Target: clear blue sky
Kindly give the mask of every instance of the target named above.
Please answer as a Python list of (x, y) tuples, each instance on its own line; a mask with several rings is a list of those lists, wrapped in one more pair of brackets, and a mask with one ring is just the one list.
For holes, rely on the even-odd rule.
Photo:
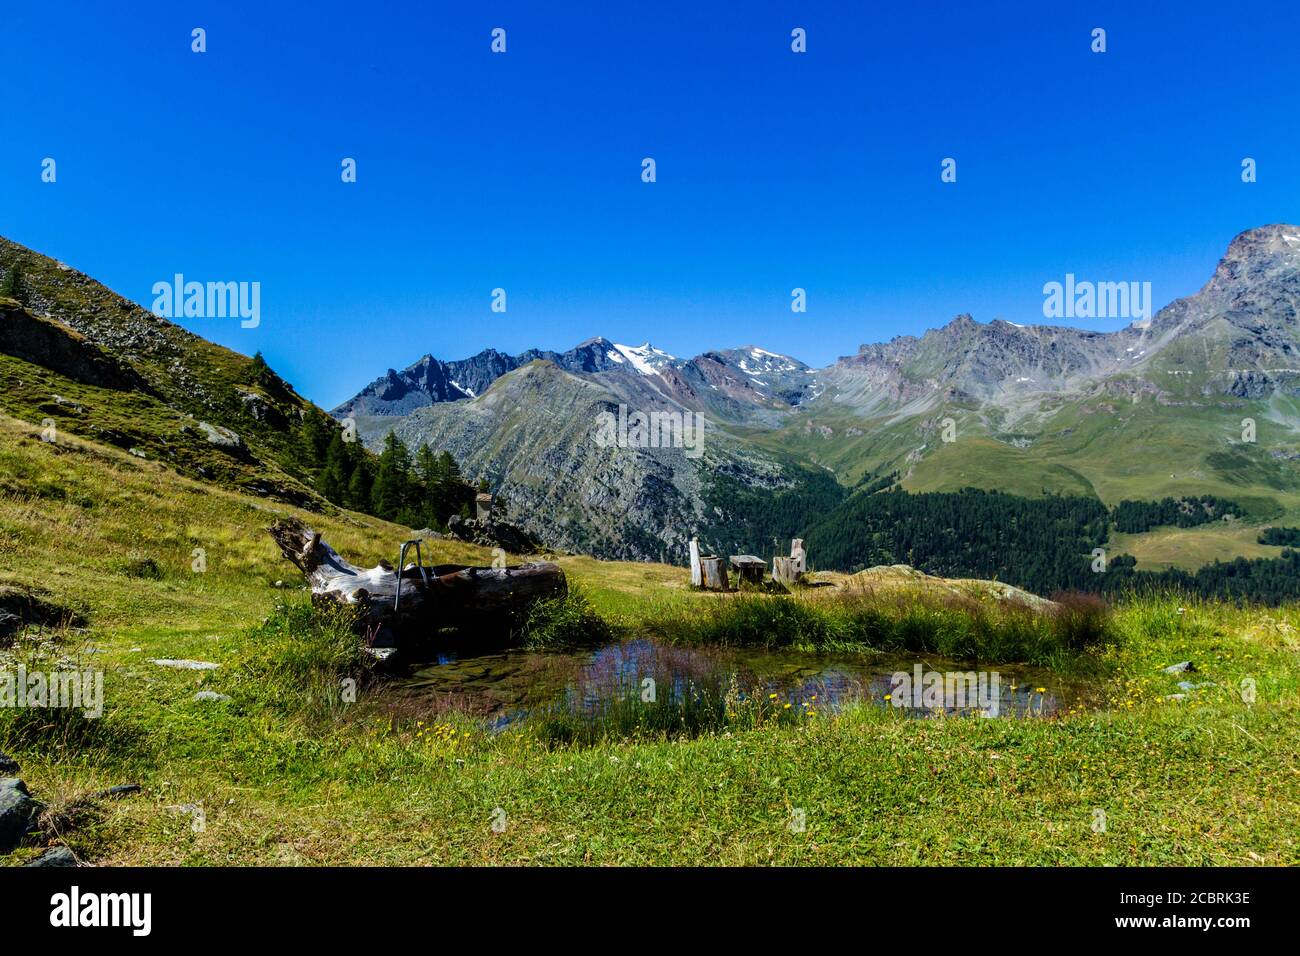
[[(593, 334), (635, 344), (647, 339), (678, 356), (751, 342), (821, 365), (866, 343), (943, 324), (958, 313), (1042, 322), (1042, 284), (1072, 271), (1082, 279), (1151, 281), (1156, 306), (1200, 288), (1230, 237), (1255, 224), (1300, 220), (1300, 2), (945, 3), (350, 3), (8, 2), (0, 16), (3, 147), (0, 151), (0, 234), (65, 261), (149, 307), (152, 283), (182, 271), (189, 279), (261, 281), (262, 325), (247, 331), (232, 319), (185, 320), (194, 331), (248, 354), (258, 350), (309, 397), (330, 408), (389, 367), (404, 367), (424, 353), (455, 359), (485, 348), (568, 347)], [(790, 313), (792, 287), (808, 289), (808, 313)], [(489, 52), (491, 28), (507, 29), (507, 54)], [(341, 158), (357, 158), (358, 183), (340, 182)], [(1108, 53), (1090, 53), (1090, 30), (1106, 28)], [(942, 158), (958, 160), (958, 183), (940, 183)], [(208, 53), (191, 53), (190, 30), (207, 29)], [(508, 292), (508, 313), (489, 311), (491, 288)], [(1240, 182), (1244, 156), (1258, 160), (1258, 183)], [(808, 53), (790, 52), (793, 27), (807, 29)], [(640, 182), (644, 156), (657, 159), (658, 183)], [(58, 183), (40, 182), (40, 162), (56, 158)]]

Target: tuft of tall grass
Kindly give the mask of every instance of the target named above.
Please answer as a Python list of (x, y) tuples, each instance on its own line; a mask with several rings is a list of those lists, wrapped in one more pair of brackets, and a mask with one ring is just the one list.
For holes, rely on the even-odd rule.
[(667, 643), (731, 646), (791, 647), (814, 650), (847, 650), (863, 649), (933, 653), (960, 660), (1055, 665), (1115, 639), (1106, 605), (1093, 597), (1064, 595), (1061, 603), (1041, 612), (1021, 603), (981, 601), (958, 595), (857, 592), (833, 596), (791, 597), (742, 594), (728, 595), (713, 602), (662, 606), (648, 622), (650, 631)]
[(149, 556), (134, 556), (126, 560), (117, 562), (115, 570), (119, 573), (129, 578), (157, 581), (163, 579), (164, 575), (163, 569), (155, 559)]
[(1052, 600), (1055, 606), (1050, 612), (1053, 619), (1054, 630), (1064, 645), (1071, 650), (1081, 651), (1104, 644), (1108, 637), (1110, 608), (1104, 599), (1095, 594), (1076, 591), (1054, 593)]
[(596, 611), (584, 589), (570, 584), (565, 594), (549, 599), (534, 602), (528, 609), (511, 636), (517, 642), (534, 649), (542, 649), (598, 643), (610, 640), (614, 635), (612, 626)]
[(658, 682), (654, 699), (647, 699), (640, 681), (629, 678), (611, 694), (595, 702), (569, 699), (531, 713), (522, 724), (522, 730), (548, 747), (586, 747), (613, 740), (628, 741), (690, 739), (706, 735), (800, 725), (818, 716), (811, 701), (794, 703), (753, 688), (741, 689), (733, 672), (728, 679), (716, 674), (712, 679)]
[(16, 697), (0, 707), (0, 750), (12, 753), (36, 751), (48, 757), (74, 758), (85, 764), (103, 763), (113, 754), (137, 750), (142, 743), (141, 730), (125, 719), (116, 686), (103, 686), (102, 712), (97, 715), (87, 713), (91, 702), (87, 699), (81, 707), (20, 705), (16, 695), (26, 696), (29, 689), (18, 686), (17, 676), (24, 672), (29, 678), (35, 674), (95, 672), (100, 666), (96, 659), (84, 653), (82, 647), (67, 646), (62, 636), (57, 633), (42, 640), (22, 639), (0, 654), (0, 679), (5, 679)]
[(264, 620), (249, 630), (242, 651), (232, 665), (235, 693), (283, 711), (304, 712), (318, 716), (336, 713), (344, 699), (345, 681), (355, 681), (358, 687), (369, 678), (370, 664), (355, 626), (355, 611), (341, 606), (315, 605), (305, 596), (280, 602)]

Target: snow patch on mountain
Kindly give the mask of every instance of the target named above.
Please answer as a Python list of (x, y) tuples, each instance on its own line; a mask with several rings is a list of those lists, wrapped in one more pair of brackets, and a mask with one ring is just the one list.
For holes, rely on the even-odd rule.
[(802, 363), (796, 361), (787, 356), (776, 353), (754, 346), (746, 346), (738, 351), (746, 354), (757, 366), (756, 370), (749, 368), (746, 360), (742, 359), (739, 364), (744, 371), (763, 373), (774, 371), (793, 371), (802, 367)]
[(612, 344), (617, 353), (610, 353), (609, 358), (613, 361), (621, 363), (625, 360), (642, 375), (658, 375), (660, 370), (664, 365), (675, 361), (675, 357), (657, 348), (647, 342), (642, 345), (633, 347), (616, 343)]

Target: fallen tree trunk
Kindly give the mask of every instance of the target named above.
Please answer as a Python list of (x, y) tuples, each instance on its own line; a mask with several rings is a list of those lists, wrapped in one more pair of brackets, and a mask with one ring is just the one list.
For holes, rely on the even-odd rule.
[(534, 601), (563, 595), (568, 589), (563, 571), (551, 562), (497, 568), (455, 565), (418, 566), (410, 563), (400, 570), (401, 593), (398, 600), (399, 572), (385, 560), (372, 569), (357, 568), (344, 559), (315, 532), (296, 519), (284, 519), (267, 529), (286, 558), (306, 574), (315, 602), (333, 602), (358, 608), (362, 623), (374, 627), (388, 627), (404, 635), (432, 634), (439, 629), (491, 622), (524, 612)]

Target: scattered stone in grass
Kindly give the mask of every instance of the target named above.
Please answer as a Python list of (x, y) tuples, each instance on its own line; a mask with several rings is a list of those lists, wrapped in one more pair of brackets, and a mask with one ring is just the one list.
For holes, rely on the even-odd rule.
[(1186, 699), (1186, 695), (1182, 693), (1177, 693), (1175, 694), (1167, 695), (1164, 699), (1172, 701), (1181, 701)]
[(196, 702), (220, 702), (232, 700), (230, 696), (209, 690), (201, 690), (195, 694), (192, 700)]
[(1184, 661), (1164, 668), (1164, 672), (1168, 674), (1174, 674), (1188, 672), (1196, 672), (1196, 666), (1190, 661)]
[(133, 783), (129, 784), (117, 785), (99, 792), (94, 795), (96, 799), (118, 799), (141, 791), (141, 785)]
[(242, 450), (244, 446), (242, 438), (236, 433), (225, 427), (212, 425), (206, 422), (200, 421), (197, 426), (204, 434), (207, 441), (221, 448), (235, 451)]
[(4, 753), (0, 751), (0, 775), (10, 776), (15, 775), (19, 772), (20, 768), (19, 764), (15, 760)]
[(220, 666), (216, 663), (185, 659), (149, 659), (149, 662), (159, 666), (177, 669), (194, 670), (215, 670)]
[(39, 857), (25, 864), (28, 867), (76, 867), (80, 865), (71, 851), (65, 845), (49, 849)]
[(0, 778), (0, 853), (8, 853), (15, 849), (26, 835), (33, 830), (36, 818), (42, 808), (41, 804), (32, 799), (24, 782), (20, 778)]
[(1177, 685), (1182, 691), (1192, 691), (1215, 686), (1214, 682), (1208, 682), (1196, 683), (1188, 681), (1180, 681)]

